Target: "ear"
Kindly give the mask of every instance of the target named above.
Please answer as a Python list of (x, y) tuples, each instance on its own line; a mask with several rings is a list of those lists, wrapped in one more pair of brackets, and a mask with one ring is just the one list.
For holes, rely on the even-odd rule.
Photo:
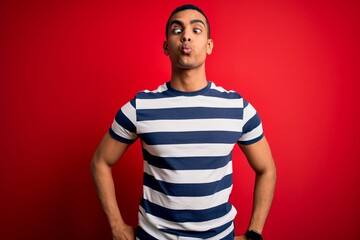
[(169, 55), (168, 44), (167, 40), (165, 40), (163, 44), (163, 48), (164, 54), (168, 56)]
[(209, 56), (212, 52), (214, 45), (213, 40), (212, 39), (208, 39), (207, 42), (207, 51), (206, 51)]

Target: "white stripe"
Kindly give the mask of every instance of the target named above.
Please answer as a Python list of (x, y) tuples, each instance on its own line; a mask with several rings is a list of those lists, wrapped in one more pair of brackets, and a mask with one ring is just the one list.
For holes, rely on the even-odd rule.
[(165, 132), (175, 132), (198, 131), (236, 131), (241, 132), (244, 124), (244, 120), (238, 119), (189, 119), (185, 120), (161, 120), (139, 121), (137, 124), (137, 129), (138, 133)]
[[(163, 219), (147, 213), (146, 212), (141, 206), (139, 209), (142, 214), (143, 220), (143, 221), (148, 222), (150, 222), (155, 228), (160, 229), (168, 229), (192, 231), (198, 231), (202, 232), (207, 231), (211, 229), (216, 228), (225, 224), (233, 220), (236, 214), (236, 210), (233, 206), (229, 213), (221, 217), (214, 219), (206, 221), (200, 222), (174, 222)], [(188, 238), (191, 239), (198, 239), (196, 238)]]
[(220, 92), (232, 93), (236, 93), (235, 92), (234, 90), (227, 90), (222, 87), (214, 85), (216, 84), (212, 82), (211, 85), (211, 87), (209, 88), (214, 89)]
[(209, 240), (215, 240), (222, 239), (227, 236), (233, 231), (234, 231), (234, 224), (232, 223), (226, 230), (216, 236), (206, 239)]
[(149, 93), (161, 93), (167, 90), (168, 89), (166, 83), (165, 83), (161, 85), (156, 89), (151, 91), (149, 90), (145, 90), (142, 92)]
[[(178, 240), (177, 236), (168, 234), (156, 228), (158, 226), (153, 226), (152, 224), (154, 223), (149, 223), (147, 218), (146, 218), (139, 212), (138, 217), (139, 225), (145, 232), (157, 239), (163, 239), (174, 240)], [(142, 209), (141, 206), (140, 209)]]
[(231, 160), (226, 166), (216, 169), (206, 170), (171, 170), (158, 168), (151, 165), (149, 165), (145, 160), (144, 165), (144, 171), (148, 174), (154, 176), (155, 179), (158, 180), (171, 183), (176, 183), (181, 184), (192, 183), (196, 184), (201, 183), (209, 183), (221, 180), (223, 177), (232, 173), (232, 164)]
[(146, 150), (151, 154), (155, 156), (164, 157), (204, 157), (211, 156), (215, 157), (222, 156), (227, 156), (232, 150), (235, 144), (186, 144), (152, 145), (148, 145), (142, 141), (142, 147)]
[(130, 102), (128, 102), (128, 103), (124, 105), (121, 109), (121, 110), (124, 114), (134, 125), (135, 127), (136, 125), (136, 119), (137, 121), (136, 115), (136, 111), (134, 107), (132, 106)]
[(175, 210), (184, 210), (188, 209), (197, 210), (201, 210), (210, 208), (215, 207), (228, 202), (230, 193), (232, 189), (232, 184), (230, 187), (222, 190), (212, 195), (200, 197), (182, 197), (168, 196), (160, 192), (154, 190), (146, 186), (143, 186), (143, 191), (144, 199), (148, 200), (153, 203), (163, 207)]
[(117, 135), (124, 138), (129, 140), (133, 140), (137, 138), (137, 135), (135, 133), (131, 132), (124, 128), (115, 121), (117, 120), (114, 120), (112, 124), (111, 128), (115, 133)]
[(136, 105), (137, 109), (159, 109), (170, 108), (191, 107), (202, 107), (225, 108), (243, 108), (243, 98), (235, 99), (229, 99), (216, 97), (204, 96), (198, 95), (200, 96), (182, 96), (174, 97), (169, 100), (168, 98), (152, 99), (137, 99)]
[(244, 121), (246, 122), (253, 117), (256, 113), (256, 111), (254, 107), (249, 103), (244, 109), (243, 116)]

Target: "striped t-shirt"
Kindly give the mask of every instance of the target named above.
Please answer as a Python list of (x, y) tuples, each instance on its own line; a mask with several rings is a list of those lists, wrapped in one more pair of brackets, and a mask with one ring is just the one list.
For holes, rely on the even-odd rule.
[(210, 81), (205, 88), (195, 92), (183, 92), (172, 89), (168, 81), (153, 91), (144, 91), (139, 93), (119, 110), (109, 131), (112, 137), (124, 143), (133, 143), (137, 138), (141, 139), (144, 162), (143, 193), (139, 208), (139, 224), (137, 232), (137, 239), (143, 240), (160, 239), (233, 239), (234, 235), (233, 220), (236, 214), (236, 210), (229, 202), (229, 198), (232, 188), (232, 151), (235, 144), (253, 144), (263, 137), (262, 123), (255, 109), (235, 91), (227, 91)]

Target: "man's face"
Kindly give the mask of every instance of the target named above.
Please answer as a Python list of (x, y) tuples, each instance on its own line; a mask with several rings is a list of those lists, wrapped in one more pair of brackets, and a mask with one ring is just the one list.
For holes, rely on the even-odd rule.
[(164, 53), (169, 56), (173, 69), (193, 69), (204, 65), (207, 54), (211, 54), (213, 46), (213, 41), (208, 38), (208, 28), (205, 17), (199, 12), (195, 10), (184, 10), (175, 14), (171, 17), (168, 32), (168, 39), (164, 43)]

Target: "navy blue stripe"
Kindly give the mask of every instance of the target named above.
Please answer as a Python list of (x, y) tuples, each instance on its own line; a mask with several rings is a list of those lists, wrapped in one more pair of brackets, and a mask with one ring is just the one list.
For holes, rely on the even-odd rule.
[(157, 93), (147, 92), (149, 93), (144, 92), (138, 93), (137, 98), (138, 99), (144, 99), (142, 100), (151, 99), (167, 99), (167, 97), (170, 101), (172, 97), (173, 98), (178, 97), (174, 95), (173, 95), (167, 91), (159, 93)]
[(131, 99), (130, 103), (134, 108), (135, 110), (136, 108), (136, 98), (132, 98), (134, 99)]
[(177, 108), (157, 109), (147, 109), (137, 110), (137, 121), (155, 120), (176, 119), (209, 119), (213, 118), (230, 119), (243, 119), (243, 108), (223, 108), (201, 107), (185, 107), (181, 108)]
[(247, 100), (243, 99), (243, 108), (246, 108), (249, 104), (249, 102)]
[(150, 145), (173, 144), (186, 144), (207, 143), (232, 144), (236, 143), (239, 138), (240, 138), (242, 134), (241, 132), (219, 131), (196, 131), (192, 132), (161, 132), (140, 134), (138, 135), (146, 144)]
[[(197, 238), (202, 239), (207, 239), (215, 236), (219, 234), (224, 231), (231, 226), (232, 222), (231, 220), (230, 222), (216, 228), (206, 231), (201, 232), (189, 231), (184, 231), (168, 229), (163, 229), (162, 231), (178, 236), (189, 237)], [(233, 240), (234, 238), (234, 233), (232, 232), (224, 238), (222, 239), (225, 240)], [(231, 237), (232, 235), (232, 239)]]
[(166, 220), (174, 222), (202, 222), (211, 220), (222, 217), (229, 213), (233, 206), (229, 203), (225, 203), (218, 206), (207, 209), (201, 210), (175, 210), (162, 207), (149, 201), (143, 198), (140, 205), (147, 213)]
[(109, 131), (110, 136), (115, 139), (121, 142), (129, 144), (133, 143), (137, 140), (136, 139), (134, 140), (130, 140), (122, 137), (118, 135), (110, 128)]
[(240, 95), (236, 92), (221, 92), (216, 89), (210, 89), (210, 92), (209, 90), (208, 95), (215, 97), (217, 97), (225, 99), (240, 99), (242, 98), (241, 95)]
[[(158, 92), (141, 92), (137, 94), (136, 98), (139, 99), (159, 99), (172, 98), (180, 96), (184, 96), (184, 94), (175, 94), (170, 90), (166, 90), (168, 91)], [(202, 96), (200, 95), (207, 96), (216, 97), (224, 99), (239, 99), (243, 98), (236, 92), (221, 92), (215, 89), (211, 89), (206, 92), (200, 94), (195, 92), (195, 94), (191, 93), (188, 95), (185, 94), (185, 96), (193, 96), (197, 95)]]
[(184, 92), (178, 91), (170, 87), (169, 83), (165, 83), (168, 89), (162, 92), (139, 92), (136, 97), (136, 98), (141, 99), (157, 99), (173, 97), (182, 96), (193, 96), (200, 95), (208, 96), (217, 97), (225, 99), (241, 99), (242, 97), (237, 92), (231, 91), (233, 92), (227, 91), (222, 92), (216, 89), (211, 89), (211, 83), (209, 82), (206, 88), (193, 92)]
[(188, 92), (180, 91), (176, 89), (172, 88), (170, 82), (166, 82), (166, 86), (168, 90), (167, 91), (172, 94), (178, 96), (190, 96), (205, 95), (209, 90), (211, 86), (211, 82), (208, 82), (207, 85), (203, 88), (199, 90), (195, 91)]
[(121, 108), (117, 113), (115, 117), (115, 121), (124, 128), (132, 132), (136, 132), (136, 127), (128, 118), (122, 111)]
[(167, 158), (155, 156), (150, 154), (149, 152), (144, 149), (142, 149), (144, 160), (148, 162), (151, 165), (159, 168), (175, 170), (191, 170), (210, 169), (214, 169), (218, 168), (223, 167), (228, 164), (229, 161), (232, 160), (232, 151), (228, 156), (214, 157), (171, 157)]
[(150, 235), (146, 232), (139, 226), (136, 229), (136, 237), (141, 240), (158, 240), (158, 239)]
[(244, 134), (250, 132), (258, 126), (260, 125), (261, 121), (259, 116), (257, 112), (252, 118), (247, 121), (243, 128), (243, 132)]
[(207, 196), (212, 195), (224, 189), (229, 188), (232, 184), (232, 174), (229, 174), (223, 177), (221, 180), (209, 183), (180, 183), (182, 184), (176, 183), (170, 183), (158, 180), (157, 180), (152, 176), (144, 172), (143, 184), (148, 187), (156, 191), (161, 192), (167, 196), (188, 197), (196, 197)]
[(261, 134), (260, 136), (254, 139), (247, 141), (238, 141), (239, 144), (245, 145), (249, 145), (257, 142), (263, 138), (264, 136), (264, 134)]
[(172, 98), (176, 97), (168, 91), (164, 91), (162, 92), (139, 92), (136, 96), (137, 99), (159, 99), (168, 98)]

